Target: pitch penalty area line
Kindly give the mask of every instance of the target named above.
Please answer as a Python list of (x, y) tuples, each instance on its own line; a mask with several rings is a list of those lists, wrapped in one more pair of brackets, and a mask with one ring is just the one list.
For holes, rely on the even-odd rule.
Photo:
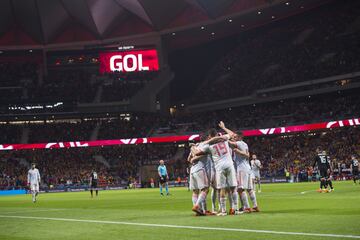
[(125, 225), (137, 226), (150, 227), (159, 227), (180, 229), (203, 230), (219, 231), (236, 232), (240, 232), (261, 233), (265, 234), (286, 235), (293, 235), (304, 236), (321, 237), (344, 238), (360, 239), (360, 235), (352, 235), (330, 234), (315, 233), (295, 232), (274, 231), (268, 230), (245, 229), (231, 228), (210, 227), (194, 226), (175, 225), (163, 224), (140, 223), (132, 222), (113, 221), (95, 220), (77, 219), (61, 218), (39, 217), (26, 216), (22, 216), (0, 215), (0, 218), (28, 219), (39, 220), (61, 221), (66, 222), (71, 222), (94, 223), (102, 224)]

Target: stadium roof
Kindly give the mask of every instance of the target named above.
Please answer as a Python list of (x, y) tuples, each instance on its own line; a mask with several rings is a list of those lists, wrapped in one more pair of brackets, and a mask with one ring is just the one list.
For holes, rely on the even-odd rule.
[[(101, 42), (105, 40), (133, 36), (142, 36), (148, 34), (155, 34), (159, 36), (169, 34), (175, 37), (177, 30), (199, 29), (199, 26), (213, 24), (248, 12), (280, 5), (290, 2), (281, 15), (286, 15), (296, 6), (297, 10), (300, 4), (318, 4), (325, 0), (294, 0), (290, 1), (276, 0), (0, 0), (0, 48), (4, 49), (16, 47), (35, 46), (42, 47), (50, 45), (58, 45), (77, 42)], [(272, 10), (272, 14), (277, 10)]]

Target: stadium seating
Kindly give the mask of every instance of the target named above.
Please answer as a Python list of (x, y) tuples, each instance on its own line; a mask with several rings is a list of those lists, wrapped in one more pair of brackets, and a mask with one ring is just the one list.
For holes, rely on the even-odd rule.
[(44, 187), (49, 188), (50, 186), (62, 188), (66, 186), (81, 186), (88, 185), (89, 176), (92, 169), (96, 169), (104, 186), (126, 186), (129, 178), (139, 178), (139, 167), (145, 164), (152, 164), (160, 159), (164, 159), (170, 162), (174, 163), (174, 167), (179, 165), (171, 159), (177, 150), (177, 146), (172, 144), (165, 145), (152, 145), (111, 147), (89, 148), (83, 149), (79, 148), (71, 149), (29, 150), (5, 152), (0, 152), (0, 189), (22, 188), (26, 186), (27, 169), (30, 163), (34, 162), (37, 164), (42, 176)]
[(1, 94), (0, 99), (2, 104), (27, 103), (42, 103), (59, 101), (77, 103), (90, 103), (94, 102), (99, 86), (103, 86), (103, 91), (100, 97), (100, 101), (104, 102), (129, 100), (134, 95), (149, 81), (151, 81), (157, 74), (152, 72), (148, 73), (119, 73), (110, 75), (100, 76), (97, 72), (97, 67), (91, 66), (85, 70), (80, 67), (74, 67), (69, 69), (65, 68), (52, 68), (47, 76), (40, 83), (38, 80), (38, 70), (39, 66), (34, 64), (0, 63), (0, 71), (2, 71), (1, 80)]
[(102, 102), (108, 102), (124, 100), (128, 100), (137, 92), (142, 88), (143, 88), (145, 84), (153, 79), (158, 74), (155, 72), (136, 72), (134, 73), (125, 74), (123, 73), (117, 73), (109, 75), (108, 74), (108, 78), (112, 80), (107, 84), (105, 84), (102, 96)]
[[(52, 185), (57, 187), (86, 185), (88, 181), (88, 176), (93, 167), (98, 170), (105, 186), (116, 185), (126, 185), (129, 177), (139, 178), (139, 166), (156, 163), (160, 159), (165, 159), (173, 168), (171, 178), (176, 179), (177, 177), (186, 178), (186, 170), (188, 166), (185, 160), (188, 152), (183, 150), (178, 161), (173, 158), (178, 149), (178, 145), (174, 144), (158, 145), (143, 145), (112, 147), (63, 149), (10, 151), (0, 152), (0, 188), (24, 187), (26, 179), (26, 165), (20, 163), (36, 162), (43, 176), (45, 187)], [(333, 130), (268, 137), (251, 137), (244, 139), (249, 145), (251, 153), (255, 153), (263, 163), (262, 176), (269, 177), (284, 176), (285, 168), (301, 181), (307, 179), (307, 168), (313, 164), (316, 147), (321, 147), (329, 151), (334, 169), (345, 169), (349, 167), (351, 154), (360, 153), (359, 143), (360, 139), (360, 130), (356, 128), (344, 128), (337, 130)], [(341, 170), (336, 172), (336, 176), (340, 176)], [(105, 163), (97, 159), (104, 159)]]
[(218, 122), (222, 120), (228, 124), (228, 126), (234, 129), (241, 129), (260, 128), (284, 126), (291, 125), (315, 122), (321, 122), (327, 120), (331, 120), (351, 118), (360, 114), (360, 103), (356, 91), (353, 93), (334, 93), (318, 96), (308, 96), (304, 97), (257, 104), (228, 108), (214, 111), (206, 111), (198, 113), (180, 113), (171, 121), (161, 125), (162, 134), (171, 133), (181, 134), (185, 132), (198, 132), (216, 126)]
[(359, 35), (357, 18), (359, 13), (351, 9), (356, 9), (359, 3), (355, 1), (349, 4), (331, 5), (315, 11), (306, 13), (306, 16), (301, 15), (288, 20), (275, 23), (243, 33), (239, 37), (237, 47), (224, 55), (207, 74), (203, 83), (193, 95), (191, 103), (197, 103), (250, 95), (256, 90), (298, 82), (310, 80), (359, 71), (359, 53), (358, 43)]
[[(358, 13), (354, 9), (358, 9), (359, 1), (353, 1), (348, 4), (333, 4), (290, 18), (286, 21), (280, 21), (241, 33), (238, 37), (236, 48), (222, 52), (222, 56), (213, 67), (207, 70), (199, 89), (192, 94), (190, 103), (200, 103), (251, 95), (257, 90), (348, 73), (360, 70), (360, 48), (358, 47), (359, 29)], [(0, 144), (53, 142), (127, 138), (192, 133), (201, 133), (210, 128), (216, 127), (219, 121), (223, 120), (229, 128), (238, 130), (257, 128), (263, 128), (352, 118), (360, 116), (360, 100), (356, 89), (301, 97), (262, 102), (195, 113), (179, 106), (173, 115), (167, 116), (156, 113), (119, 113), (120, 117), (106, 115), (88, 118), (81, 116), (75, 118), (30, 121), (26, 122), (4, 120), (0, 125)], [(46, 185), (85, 185), (91, 168), (96, 168), (106, 185), (125, 184), (130, 177), (139, 177), (139, 167), (145, 164), (151, 164), (161, 158), (172, 161), (174, 169), (172, 178), (186, 176), (187, 163), (172, 159), (179, 149), (178, 145), (168, 144), (164, 145), (150, 145), (77, 149), (4, 151), (0, 152), (0, 188), (23, 187), (29, 162), (37, 162)], [(127, 101), (137, 93), (145, 84), (158, 76), (157, 72), (116, 73), (98, 76), (98, 60), (92, 56), (74, 63), (66, 56), (57, 65), (57, 58), (50, 59), (49, 74), (42, 79), (38, 64), (25, 63), (0, 63), (1, 79), (0, 98), (2, 110), (12, 103), (52, 102), (59, 101), (76, 103), (113, 102)], [(359, 153), (359, 128), (345, 128), (339, 130), (269, 137), (247, 138), (251, 151), (255, 152), (264, 165), (263, 175), (267, 177), (283, 176), (285, 168), (302, 179), (312, 162), (315, 148), (321, 146), (328, 150), (335, 166), (348, 166), (350, 153)], [(185, 93), (179, 90), (170, 94), (181, 95)], [(188, 151), (179, 154), (185, 159)], [(189, 59), (189, 64), (193, 64), (195, 60)]]

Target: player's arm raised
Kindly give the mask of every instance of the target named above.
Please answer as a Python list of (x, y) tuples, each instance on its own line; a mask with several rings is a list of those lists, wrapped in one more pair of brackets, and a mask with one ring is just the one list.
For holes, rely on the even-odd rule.
[(233, 131), (225, 127), (225, 123), (222, 121), (220, 121), (219, 126), (222, 130), (223, 130), (229, 135), (230, 135), (231, 138), (236, 135)]
[[(236, 137), (236, 134), (231, 130), (225, 127), (225, 123), (222, 121), (220, 121), (219, 126), (222, 130), (223, 129), (226, 133), (232, 140), (235, 135)], [(236, 142), (232, 141), (228, 141), (229, 144), (231, 148), (236, 148), (237, 146)]]

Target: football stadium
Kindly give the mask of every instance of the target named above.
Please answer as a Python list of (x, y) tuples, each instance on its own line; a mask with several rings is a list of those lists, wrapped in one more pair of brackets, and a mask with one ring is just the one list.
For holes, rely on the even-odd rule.
[(360, 1), (355, 0), (8, 0), (0, 0), (0, 240), (149, 239), (307, 239), (360, 239), (360, 174)]

